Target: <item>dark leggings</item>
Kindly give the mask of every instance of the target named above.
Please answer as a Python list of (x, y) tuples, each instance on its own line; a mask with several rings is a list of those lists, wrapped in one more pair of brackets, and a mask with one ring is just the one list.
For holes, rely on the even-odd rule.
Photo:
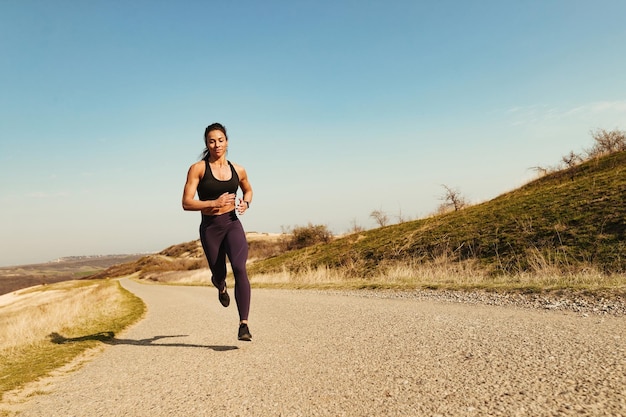
[(213, 216), (203, 215), (200, 227), (200, 238), (212, 275), (212, 283), (219, 291), (223, 290), (226, 284), (226, 255), (229, 259), (235, 280), (235, 298), (239, 314), (240, 320), (247, 320), (250, 306), (251, 291), (246, 268), (246, 264), (248, 256), (248, 243), (241, 223), (234, 210), (228, 213)]

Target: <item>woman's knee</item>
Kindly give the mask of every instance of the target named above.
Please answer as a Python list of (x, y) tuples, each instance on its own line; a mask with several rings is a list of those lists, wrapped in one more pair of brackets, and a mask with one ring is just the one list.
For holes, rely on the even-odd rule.
[(246, 264), (242, 265), (232, 264), (234, 265), (231, 265), (233, 273), (235, 279), (238, 279), (242, 278), (247, 280), (247, 270), (245, 265)]

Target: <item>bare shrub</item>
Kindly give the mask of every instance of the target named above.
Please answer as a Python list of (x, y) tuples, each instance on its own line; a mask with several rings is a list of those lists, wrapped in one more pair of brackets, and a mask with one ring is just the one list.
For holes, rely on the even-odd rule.
[(566, 168), (572, 168), (579, 164), (582, 160), (582, 157), (572, 151), (570, 151), (570, 153), (562, 157), (562, 162), (565, 164)]
[(584, 160), (581, 156), (577, 154), (570, 150), (570, 153), (562, 157), (562, 161), (565, 165), (565, 168), (569, 170), (569, 175), (571, 180), (573, 181), (576, 173), (576, 167)]
[(380, 227), (383, 227), (387, 225), (389, 221), (389, 219), (386, 213), (381, 210), (375, 210), (370, 213), (370, 217), (373, 218)]
[(306, 226), (296, 226), (291, 232), (283, 241), (283, 247), (287, 250), (299, 249), (321, 243), (327, 243), (331, 241), (333, 237), (332, 233), (326, 225), (314, 225), (310, 223)]
[(626, 150), (626, 131), (621, 131), (617, 129), (609, 131), (604, 129), (598, 129), (590, 131), (590, 133), (595, 143), (592, 148), (587, 151), (589, 157), (596, 157), (612, 153)]
[(443, 202), (440, 206), (439, 212), (445, 212), (451, 209), (458, 211), (467, 206), (467, 201), (463, 195), (457, 189), (453, 189), (445, 184), (441, 184), (444, 189), (444, 194), (440, 198)]

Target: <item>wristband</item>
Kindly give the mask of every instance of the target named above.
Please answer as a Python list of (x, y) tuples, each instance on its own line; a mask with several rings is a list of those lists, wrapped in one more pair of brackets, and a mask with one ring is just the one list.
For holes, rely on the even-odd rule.
[(250, 202), (246, 201), (243, 202), (246, 203), (248, 209), (250, 206)]

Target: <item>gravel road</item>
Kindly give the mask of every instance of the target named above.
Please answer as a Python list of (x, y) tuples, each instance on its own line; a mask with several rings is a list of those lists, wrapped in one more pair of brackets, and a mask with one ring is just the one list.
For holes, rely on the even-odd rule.
[(576, 314), (572, 312), (532, 310), (507, 306), (474, 305), (408, 298), (380, 298), (304, 291), (254, 290), (250, 326), (253, 342), (237, 341), (237, 312), (233, 304), (226, 310), (219, 304), (215, 288), (146, 285), (123, 279), (122, 284), (143, 299), (149, 308), (146, 318), (122, 334), (85, 366), (51, 383), (48, 394), (28, 400), (20, 417), (168, 416), (559, 416), (563, 415), (626, 416), (626, 317)]

